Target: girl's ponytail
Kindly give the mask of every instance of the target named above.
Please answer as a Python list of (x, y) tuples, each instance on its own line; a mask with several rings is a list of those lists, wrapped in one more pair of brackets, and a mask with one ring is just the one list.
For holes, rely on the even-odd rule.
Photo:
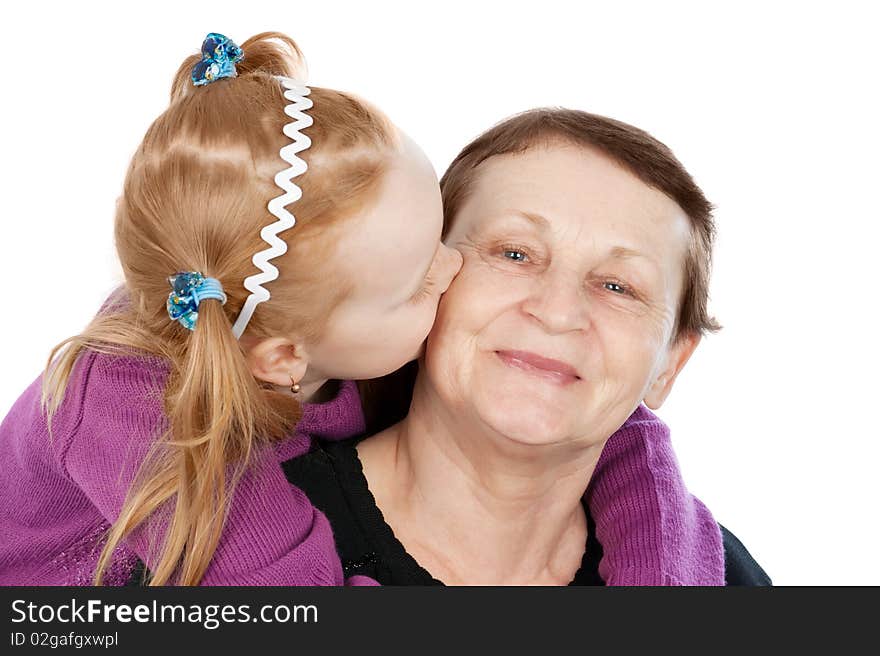
[(207, 300), (200, 303), (195, 329), (188, 335), (179, 369), (170, 375), (166, 389), (166, 411), (171, 428), (151, 454), (152, 467), (144, 471), (162, 473), (148, 478), (127, 501), (109, 537), (98, 565), (97, 585), (118, 541), (173, 498), (175, 502), (173, 512), (166, 517), (165, 537), (158, 560), (153, 566), (151, 584), (195, 585), (201, 580), (217, 547), (236, 483), (251, 459), (255, 448), (267, 444), (267, 436), (286, 434), (299, 419), (302, 409), (293, 397), (261, 388), (251, 373), (239, 344), (233, 335), (230, 322), (219, 301)]

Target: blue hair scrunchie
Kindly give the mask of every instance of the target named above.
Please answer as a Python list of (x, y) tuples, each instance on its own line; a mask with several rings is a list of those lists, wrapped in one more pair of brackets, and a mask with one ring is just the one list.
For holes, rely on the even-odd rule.
[(219, 281), (214, 278), (207, 278), (199, 272), (179, 272), (167, 278), (173, 290), (169, 295), (166, 306), (170, 319), (177, 321), (190, 331), (194, 330), (198, 316), (198, 308), (201, 301), (211, 299), (220, 300), (222, 304), (226, 304), (227, 298)]
[(235, 63), (241, 61), (244, 57), (242, 49), (228, 37), (218, 33), (208, 33), (201, 47), (202, 59), (196, 63), (192, 70), (191, 76), (194, 86), (202, 86), (222, 78), (237, 77)]

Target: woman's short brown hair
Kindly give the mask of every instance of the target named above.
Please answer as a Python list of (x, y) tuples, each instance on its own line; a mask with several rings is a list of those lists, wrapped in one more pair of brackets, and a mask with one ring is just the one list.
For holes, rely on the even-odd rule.
[(613, 119), (581, 111), (561, 108), (540, 108), (527, 111), (507, 119), (480, 135), (463, 149), (450, 165), (440, 181), (444, 208), (444, 238), (475, 182), (479, 165), (491, 157), (512, 153), (520, 153), (531, 147), (559, 140), (601, 152), (635, 175), (646, 184), (661, 191), (678, 204), (690, 219), (692, 228), (692, 239), (685, 258), (685, 280), (680, 299), (674, 335), (676, 339), (687, 334), (700, 334), (717, 331), (721, 327), (708, 313), (707, 306), (712, 247), (715, 231), (711, 204), (686, 170), (667, 146), (643, 130)]

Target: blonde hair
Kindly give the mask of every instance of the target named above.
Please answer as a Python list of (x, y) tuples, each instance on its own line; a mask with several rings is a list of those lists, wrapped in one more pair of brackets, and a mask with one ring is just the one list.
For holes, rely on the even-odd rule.
[[(169, 425), (151, 449), (108, 536), (94, 577), (98, 585), (117, 545), (134, 530), (163, 516), (164, 539), (151, 565), (151, 584), (198, 585), (216, 551), (235, 486), (257, 447), (287, 435), (302, 414), (297, 400), (255, 380), (231, 328), (248, 293), (241, 283), (257, 271), (250, 258), (268, 246), (259, 237), (260, 229), (276, 220), (267, 210), (268, 200), (281, 194), (272, 177), (287, 165), (278, 152), (290, 140), (283, 135), (285, 99), (277, 75), (297, 77), (303, 60), (296, 44), (284, 34), (266, 32), (245, 40), (237, 77), (194, 88), (188, 76), (199, 55), (188, 57), (180, 66), (172, 86), (170, 106), (148, 130), (129, 167), (115, 217), (116, 246), (125, 277), (124, 296), (107, 305), (81, 334), (63, 341), (52, 350), (43, 381), (43, 403), (50, 426), (78, 357), (86, 349), (113, 354), (158, 356), (170, 365), (163, 401)], [(296, 179), (304, 196), (290, 207), (298, 224), (281, 236), (290, 245), (286, 254), (272, 261), (280, 271), (279, 280), (269, 285), (271, 300), (258, 306), (245, 334), (258, 337), (296, 334), (308, 340), (319, 336), (335, 306), (346, 296), (352, 281), (338, 281), (328, 270), (336, 234), (344, 220), (372, 201), (395, 145), (394, 130), (382, 114), (355, 97), (334, 90), (311, 87), (313, 126), (305, 130), (313, 145), (302, 154), (309, 171)], [(171, 273), (192, 270), (220, 280), (229, 299), (225, 306), (211, 300), (202, 303), (193, 333), (170, 320), (165, 308)]]

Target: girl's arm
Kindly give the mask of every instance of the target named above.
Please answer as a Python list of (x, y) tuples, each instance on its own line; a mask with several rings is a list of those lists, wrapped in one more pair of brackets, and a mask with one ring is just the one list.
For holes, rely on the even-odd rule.
[[(202, 581), (206, 585), (342, 585), (344, 581), (330, 526), (325, 516), (314, 508), (302, 492), (288, 483), (274, 453), (266, 453), (254, 462), (237, 486), (220, 542)], [(60, 437), (57, 454), (67, 474), (109, 523), (115, 522), (125, 500), (126, 494), (155, 435), (162, 412), (161, 394), (156, 393), (158, 380), (146, 378), (141, 367), (126, 366), (124, 359), (98, 356), (90, 353), (82, 357), (82, 384), (72, 386), (68, 392), (81, 395), (75, 422)], [(163, 521), (154, 521), (148, 529), (136, 530), (124, 543), (149, 566), (150, 562), (150, 532), (162, 534)]]
[(589, 507), (595, 522), (597, 537), (604, 550), (599, 573), (608, 585), (725, 585), (724, 553), (719, 526), (705, 505), (687, 491), (672, 448), (668, 427), (644, 406), (640, 406), (606, 444), (598, 462), (586, 494)]

